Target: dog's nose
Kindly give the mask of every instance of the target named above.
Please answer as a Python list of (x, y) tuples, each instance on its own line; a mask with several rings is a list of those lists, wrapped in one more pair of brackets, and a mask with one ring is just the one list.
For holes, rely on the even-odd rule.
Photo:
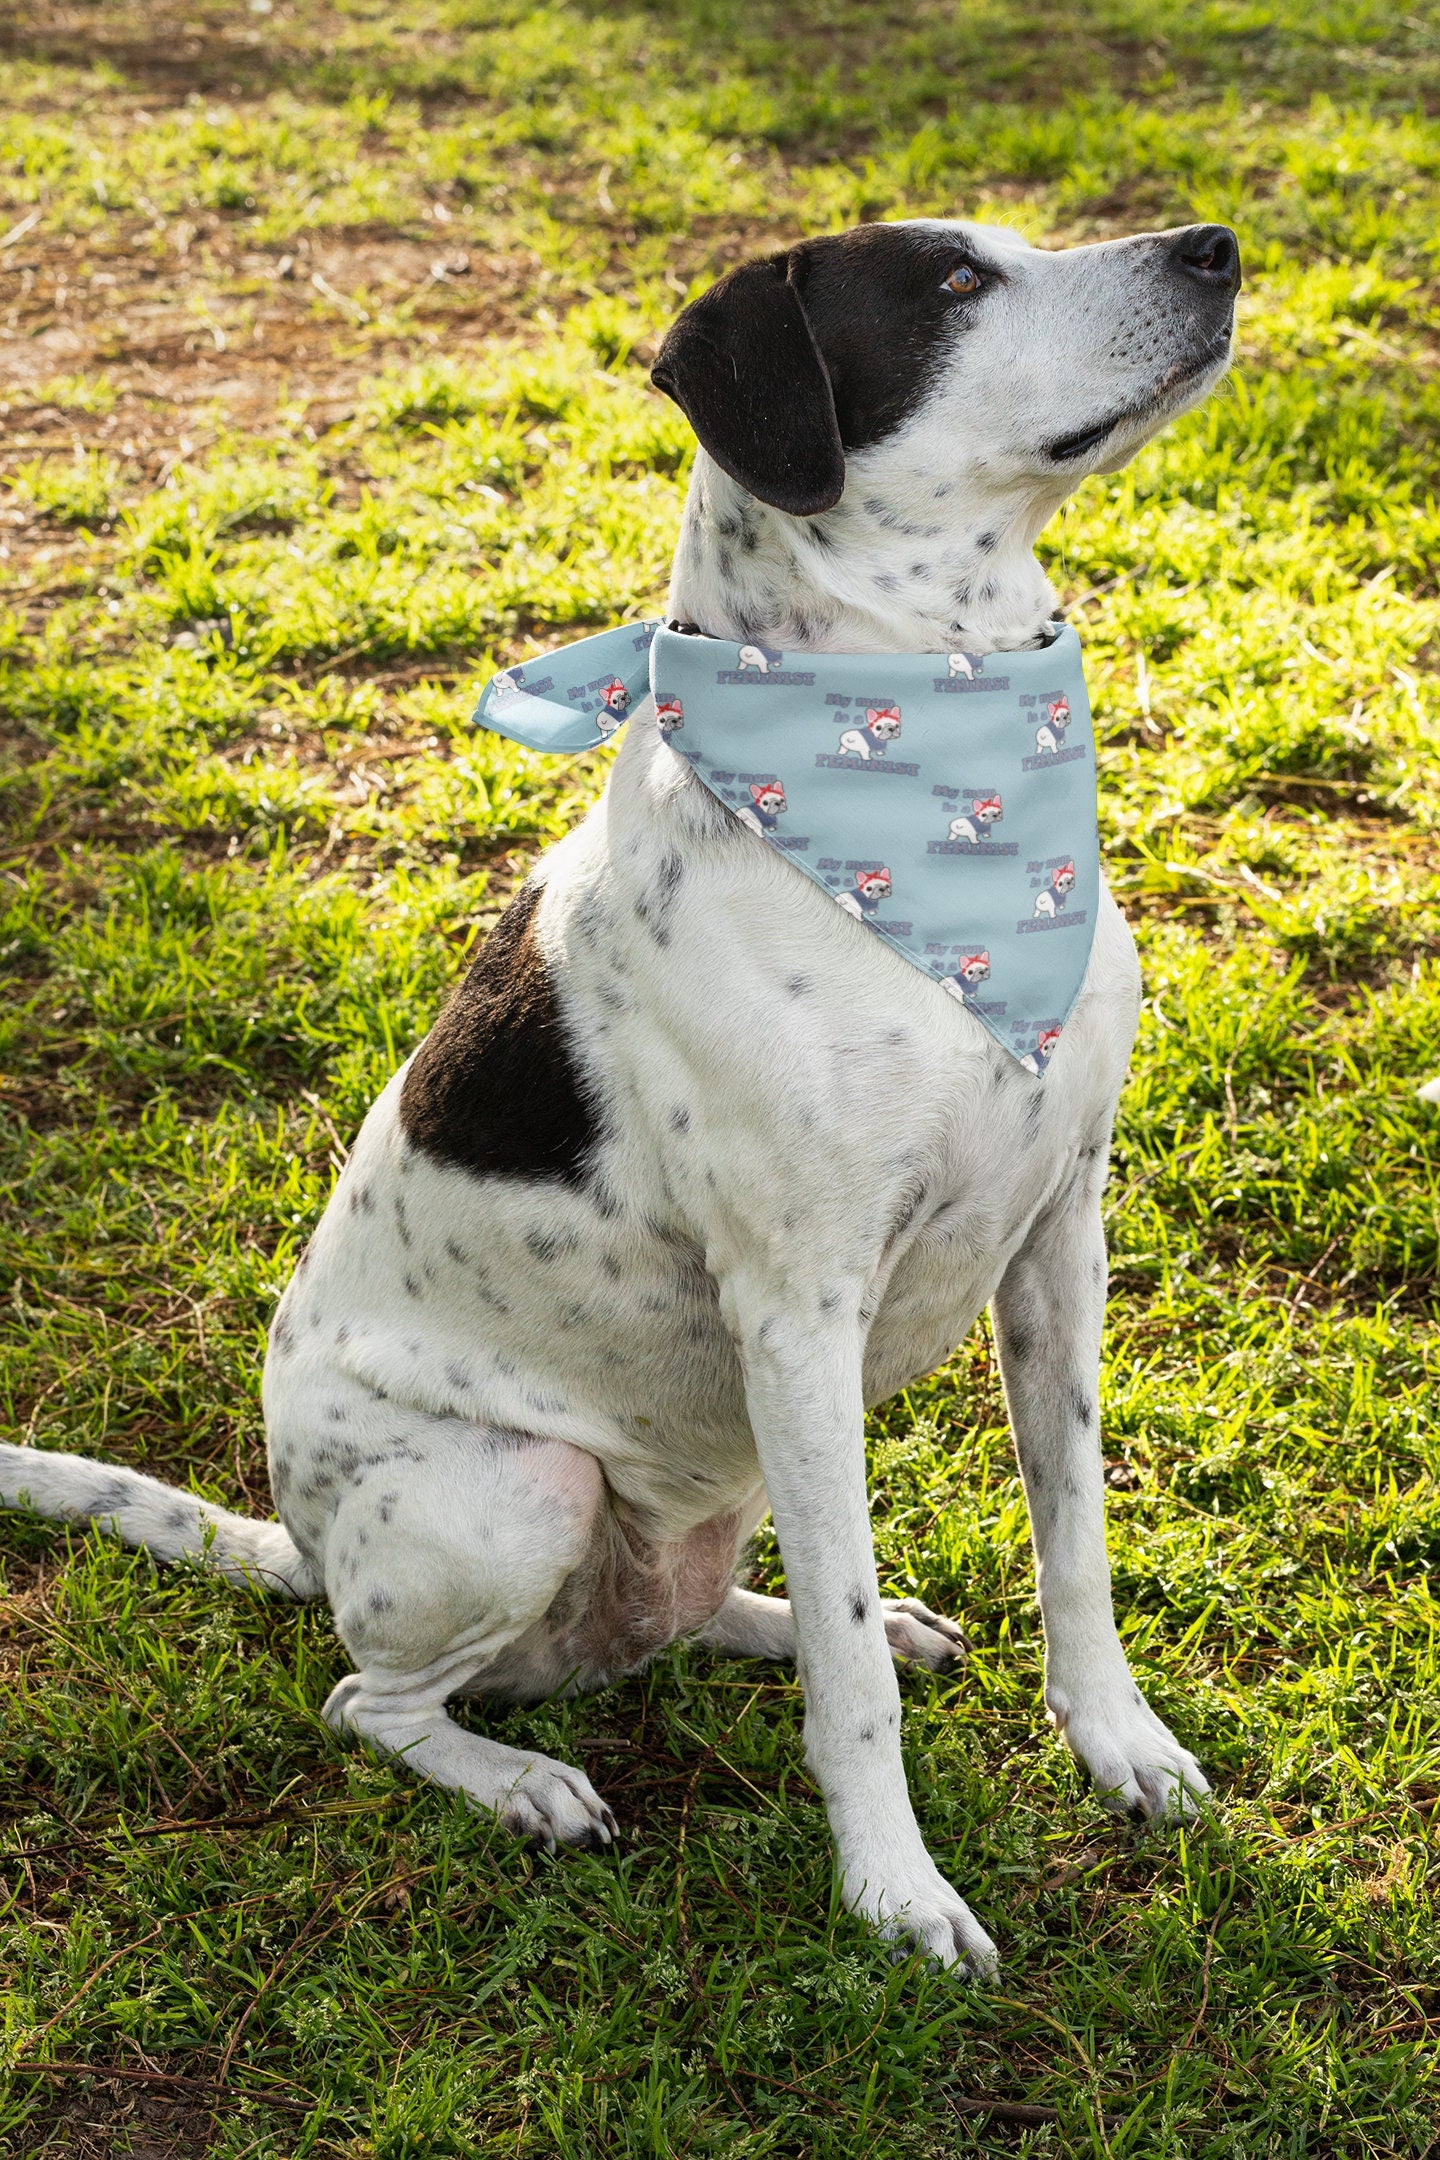
[(1203, 285), (1220, 288), (1234, 294), (1241, 284), (1241, 259), (1237, 237), (1231, 228), (1216, 224), (1205, 224), (1185, 229), (1171, 238), (1172, 260), (1181, 274)]

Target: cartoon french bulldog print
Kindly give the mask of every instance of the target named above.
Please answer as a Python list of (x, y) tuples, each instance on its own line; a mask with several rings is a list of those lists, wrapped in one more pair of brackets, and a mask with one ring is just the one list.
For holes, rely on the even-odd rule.
[(738, 651), (737, 669), (756, 671), (763, 675), (768, 674), (771, 663), (778, 663), (783, 656), (781, 652), (751, 644), (741, 645)]
[(968, 680), (975, 680), (981, 669), (983, 662), (983, 655), (953, 652), (948, 655), (948, 670), (951, 677), (962, 677)]
[(678, 696), (668, 695), (657, 695), (655, 706), (655, 717), (662, 734), (667, 740), (684, 725), (682, 702)]
[(866, 709), (864, 728), (848, 728), (840, 737), (838, 749), (841, 754), (857, 756), (868, 762), (872, 757), (884, 757), (888, 744), (901, 733), (901, 714), (898, 706), (889, 705), (884, 707)]
[(989, 980), (991, 973), (990, 954), (984, 948), (962, 956), (951, 974), (939, 978), (940, 987), (962, 1004), (974, 1001), (982, 984)]
[(1035, 1048), (1024, 1056), (1019, 1061), (1025, 1069), (1037, 1078), (1043, 1075), (1049, 1064), (1062, 1033), (1059, 1024), (1041, 1030)]
[(950, 841), (978, 844), (987, 838), (991, 829), (1003, 819), (1003, 804), (999, 794), (978, 798), (972, 801), (969, 812), (955, 817), (949, 825), (948, 834)]
[(883, 901), (889, 897), (892, 889), (891, 873), (887, 867), (859, 871), (856, 875), (854, 892), (845, 891), (836, 895), (837, 903), (860, 920), (868, 920), (876, 916)]
[(629, 690), (617, 676), (601, 688), (601, 703), (595, 717), (597, 725), (606, 736), (615, 732), (623, 723), (627, 716), (631, 700)]
[(1071, 710), (1067, 695), (1063, 693), (1047, 703), (1046, 718), (1036, 733), (1037, 752), (1056, 753), (1062, 749), (1071, 718)]
[(1067, 861), (1053, 871), (1050, 884), (1035, 895), (1033, 914), (1037, 917), (1056, 917), (1065, 914), (1067, 902), (1077, 880), (1074, 861)]
[(762, 836), (777, 830), (779, 817), (788, 807), (782, 784), (778, 780), (750, 784), (751, 805), (740, 808), (736, 813), (740, 821)]

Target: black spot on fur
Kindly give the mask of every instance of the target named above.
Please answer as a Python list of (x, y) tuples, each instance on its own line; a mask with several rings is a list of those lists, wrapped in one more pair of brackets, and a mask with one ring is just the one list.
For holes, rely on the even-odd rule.
[(390, 1593), (381, 1590), (371, 1591), (367, 1601), (369, 1613), (379, 1615), (394, 1609), (396, 1601)]
[(1072, 1394), (1072, 1404), (1075, 1416), (1082, 1426), (1089, 1427), (1093, 1421), (1093, 1406), (1087, 1392), (1077, 1388)]
[(615, 1255), (607, 1252), (601, 1255), (601, 1266), (606, 1275), (613, 1280), (622, 1280), (623, 1270), (621, 1264)]
[(417, 1299), (421, 1296), (421, 1285), (413, 1275), (407, 1273), (402, 1280), (406, 1294), (412, 1298)]
[(861, 1742), (872, 1743), (875, 1739), (875, 1734), (873, 1726), (867, 1726), (859, 1731), (858, 1738)]
[(326, 1414), (327, 1421), (333, 1424), (343, 1424), (347, 1418), (347, 1411), (344, 1405), (339, 1403), (332, 1403), (327, 1407)]
[(533, 929), (540, 888), (526, 885), (492, 931), (479, 956), (411, 1063), (401, 1095), (401, 1124), (409, 1140), (434, 1160), (482, 1175), (539, 1177), (577, 1183), (598, 1137), (597, 1123)]
[(690, 1127), (690, 1114), (688, 1108), (682, 1105), (673, 1109), (670, 1115), (669, 1123), (671, 1131), (680, 1134), (687, 1132)]
[(413, 1237), (408, 1225), (404, 1200), (401, 1195), (396, 1194), (393, 1204), (397, 1228), (402, 1246), (407, 1251), (411, 1249), (413, 1242)]
[(451, 1237), (445, 1241), (445, 1250), (448, 1257), (457, 1265), (466, 1266), (470, 1265), (470, 1255)]
[(992, 552), (996, 544), (996, 534), (987, 531), (977, 535), (976, 544), (979, 550), (984, 553)]
[(787, 995), (796, 998), (809, 994), (814, 987), (812, 979), (802, 974), (796, 974), (787, 978), (784, 985)]
[(864, 510), (883, 528), (906, 534), (912, 533), (918, 529), (912, 522), (898, 515), (882, 497), (872, 496), (864, 499)]
[(271, 1348), (275, 1354), (283, 1356), (289, 1353), (293, 1344), (293, 1334), (288, 1321), (283, 1315), (279, 1315), (273, 1323), (270, 1340)]
[(849, 1611), (852, 1624), (863, 1625), (867, 1619), (869, 1607), (868, 1599), (863, 1589), (858, 1588), (852, 1591), (849, 1601)]

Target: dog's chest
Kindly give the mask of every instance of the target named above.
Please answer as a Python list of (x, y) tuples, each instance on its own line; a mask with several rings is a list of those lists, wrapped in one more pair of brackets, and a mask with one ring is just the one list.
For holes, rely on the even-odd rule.
[[(652, 1222), (690, 1239), (710, 1281), (820, 1304), (858, 1294), (868, 1343), (872, 1400), (933, 1366), (972, 1323), (1040, 1208), (1107, 1143), (1138, 1009), (1138, 973), (1128, 929), (1108, 898), (1102, 903), (1087, 983), (1050, 1072), (1040, 1081), (994, 1043), (977, 1021), (751, 834), (711, 811), (696, 783), (639, 742), (622, 754), (602, 815), (553, 856), (542, 918), (545, 942), (576, 1047), (604, 1121), (603, 1176)], [(721, 1295), (716, 1318), (734, 1322)]]

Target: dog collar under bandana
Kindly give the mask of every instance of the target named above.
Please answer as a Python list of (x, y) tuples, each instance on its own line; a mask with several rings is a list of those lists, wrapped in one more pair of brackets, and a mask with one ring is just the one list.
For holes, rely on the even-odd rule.
[(959, 1001), (1034, 1075), (1043, 1075), (1083, 981), (1093, 938), (1099, 887), (1095, 754), (1079, 641), (1067, 625), (1044, 650), (995, 654), (787, 653), (641, 624), (614, 629), (502, 672), (486, 687), (475, 721), (539, 751), (578, 752), (609, 738), (652, 690), (655, 720), (669, 745), (752, 832), (817, 882), (848, 912)]

